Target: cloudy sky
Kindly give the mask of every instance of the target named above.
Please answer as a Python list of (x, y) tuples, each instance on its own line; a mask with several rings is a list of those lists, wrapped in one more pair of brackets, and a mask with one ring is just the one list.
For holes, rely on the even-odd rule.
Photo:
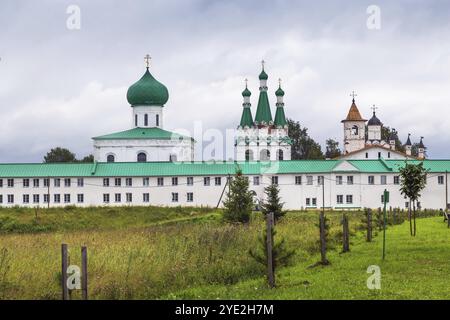
[[(450, 5), (445, 1), (291, 1), (200, 0), (98, 1), (1, 0), (0, 7), (0, 162), (40, 162), (48, 149), (57, 146), (67, 147), (81, 157), (92, 152), (92, 136), (131, 128), (131, 111), (126, 99), (127, 88), (145, 72), (143, 58), (148, 52), (152, 57), (151, 73), (169, 88), (170, 98), (165, 108), (164, 128), (194, 130), (194, 123), (200, 124), (203, 130), (235, 128), (241, 118), (243, 79), (248, 77), (255, 114), (261, 59), (265, 60), (273, 106), (277, 79), (282, 78), (285, 92), (286, 114), (309, 128), (310, 135), (323, 145), (327, 137), (343, 140), (340, 120), (345, 117), (351, 102), (350, 92), (357, 91), (357, 105), (365, 117), (370, 117), (372, 104), (378, 105), (378, 116), (385, 124), (398, 130), (403, 140), (410, 131), (414, 141), (423, 136), (431, 158), (450, 158)], [(67, 28), (69, 5), (78, 5), (81, 14), (80, 29)], [(366, 10), (371, 4), (380, 7), (380, 29), (367, 28), (367, 20), (373, 21)]]

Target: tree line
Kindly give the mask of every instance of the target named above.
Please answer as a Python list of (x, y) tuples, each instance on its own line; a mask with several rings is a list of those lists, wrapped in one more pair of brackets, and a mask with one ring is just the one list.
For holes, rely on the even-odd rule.
[[(292, 142), (291, 149), (291, 160), (316, 160), (337, 158), (343, 154), (338, 141), (331, 138), (326, 139), (325, 144), (325, 152), (322, 151), (322, 146), (309, 135), (307, 127), (301, 125), (300, 122), (292, 119), (287, 119), (289, 136)], [(44, 163), (67, 162), (93, 162), (94, 158), (92, 154), (77, 160), (75, 153), (65, 148), (57, 147), (50, 150), (44, 157)], [(390, 127), (384, 126), (382, 129), (382, 139), (385, 141), (389, 141), (392, 131)], [(396, 134), (396, 150), (403, 152), (405, 152), (405, 147)], [(418, 143), (414, 143), (412, 146), (412, 156), (418, 156)]]
[(59, 147), (55, 147), (57, 148), (52, 148), (44, 157), (44, 163), (89, 163), (94, 162), (94, 158), (92, 154), (86, 156), (80, 159), (77, 159), (75, 153), (74, 153), (69, 150), (65, 148)]

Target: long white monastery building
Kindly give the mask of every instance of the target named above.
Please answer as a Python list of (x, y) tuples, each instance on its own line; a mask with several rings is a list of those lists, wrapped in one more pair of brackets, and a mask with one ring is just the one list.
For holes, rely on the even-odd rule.
[(268, 77), (263, 68), (260, 77), (260, 94), (255, 120), (251, 113), (250, 92), (247, 87), (242, 94), (244, 98), (243, 112), (236, 136), (236, 162), (193, 162), (194, 139), (163, 130), (163, 110), (168, 98), (167, 88), (156, 80), (150, 73), (147, 66), (144, 76), (128, 90), (127, 98), (132, 110), (130, 130), (93, 138), (95, 163), (64, 163), (0, 164), (0, 206), (54, 207), (71, 205), (82, 206), (143, 206), (147, 205), (170, 206), (222, 206), (222, 195), (227, 187), (227, 182), (239, 167), (249, 179), (251, 188), (255, 193), (255, 200), (264, 198), (264, 187), (272, 183), (280, 185), (280, 194), (287, 209), (312, 209), (316, 208), (353, 209), (368, 207), (376, 208), (382, 205), (381, 195), (386, 188), (390, 193), (390, 206), (404, 208), (409, 204), (399, 192), (399, 168), (404, 165), (405, 160), (416, 163), (423, 161), (425, 168), (429, 170), (427, 184), (420, 200), (420, 207), (438, 209), (448, 207), (450, 192), (448, 185), (448, 172), (450, 168), (450, 160), (434, 160), (424, 159), (424, 147), (421, 140), (419, 147), (419, 157), (412, 157), (410, 138), (405, 146), (405, 154), (395, 149), (394, 135), (387, 142), (381, 139), (381, 123), (374, 114), (367, 127), (356, 106), (354, 98), (347, 117), (344, 121), (344, 154), (340, 159), (324, 160), (290, 160), (291, 152), (283, 99), (284, 93), (280, 84), (273, 97), (276, 101), (276, 111), (273, 119), (267, 82)]

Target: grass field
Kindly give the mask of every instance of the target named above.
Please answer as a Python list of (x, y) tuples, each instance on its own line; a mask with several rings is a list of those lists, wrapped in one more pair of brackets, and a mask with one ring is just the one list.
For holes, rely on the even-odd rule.
[[(284, 237), (289, 247), (297, 250), (292, 265), (277, 271), (277, 289), (268, 289), (265, 284), (264, 269), (248, 255), (248, 250), (256, 246), (264, 224), (258, 213), (246, 227), (223, 224), (219, 211), (202, 208), (68, 208), (62, 209), (41, 210), (37, 217), (32, 209), (0, 209), (0, 299), (59, 299), (61, 295), (59, 284), (60, 275), (60, 244), (68, 243), (72, 264), (80, 265), (80, 245), (87, 245), (89, 257), (89, 293), (91, 299), (360, 299), (450, 299), (450, 231), (442, 221), (442, 217), (420, 218), (417, 223), (418, 232), (415, 238), (409, 236), (409, 223), (389, 227), (387, 231), (387, 259), (381, 260), (381, 233), (377, 235), (372, 243), (367, 243), (363, 232), (362, 213), (357, 212), (349, 213), (351, 235), (351, 252), (341, 255), (341, 213), (327, 213), (330, 220), (328, 257), (332, 265), (311, 267), (319, 260), (318, 247), (318, 212), (290, 212), (277, 226), (277, 238)], [(380, 265), (382, 275), (381, 290), (368, 290), (365, 284), (369, 275), (366, 271), (369, 265)], [(79, 293), (74, 293), (73, 298), (79, 298)]]

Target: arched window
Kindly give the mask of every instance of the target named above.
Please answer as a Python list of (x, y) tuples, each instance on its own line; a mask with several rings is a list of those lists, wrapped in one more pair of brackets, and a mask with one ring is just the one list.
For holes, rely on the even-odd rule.
[(113, 154), (112, 156), (111, 154), (107, 156), (107, 162), (115, 162), (115, 158)]
[(135, 115), (135, 125), (137, 128), (138, 124), (138, 115)]
[(251, 150), (246, 150), (245, 153), (245, 161), (252, 161), (253, 159), (253, 151)]
[(159, 116), (157, 113), (156, 118), (156, 126), (159, 127)]
[(144, 126), (148, 126), (148, 114), (145, 114), (144, 117)]
[(352, 134), (354, 135), (358, 135), (359, 130), (358, 127), (359, 126), (354, 125), (352, 128)]
[(262, 149), (264, 150), (261, 150), (260, 155), (260, 159), (261, 161), (265, 161), (270, 160), (270, 151), (266, 149)]
[(280, 161), (284, 160), (284, 157), (283, 150), (279, 149), (278, 152), (278, 160), (280, 160)]
[(143, 152), (142, 152), (138, 154), (137, 157), (137, 162), (146, 162), (147, 160), (147, 155)]
[(170, 161), (172, 162), (176, 162), (177, 160), (177, 155), (173, 154), (171, 154), (169, 158)]

